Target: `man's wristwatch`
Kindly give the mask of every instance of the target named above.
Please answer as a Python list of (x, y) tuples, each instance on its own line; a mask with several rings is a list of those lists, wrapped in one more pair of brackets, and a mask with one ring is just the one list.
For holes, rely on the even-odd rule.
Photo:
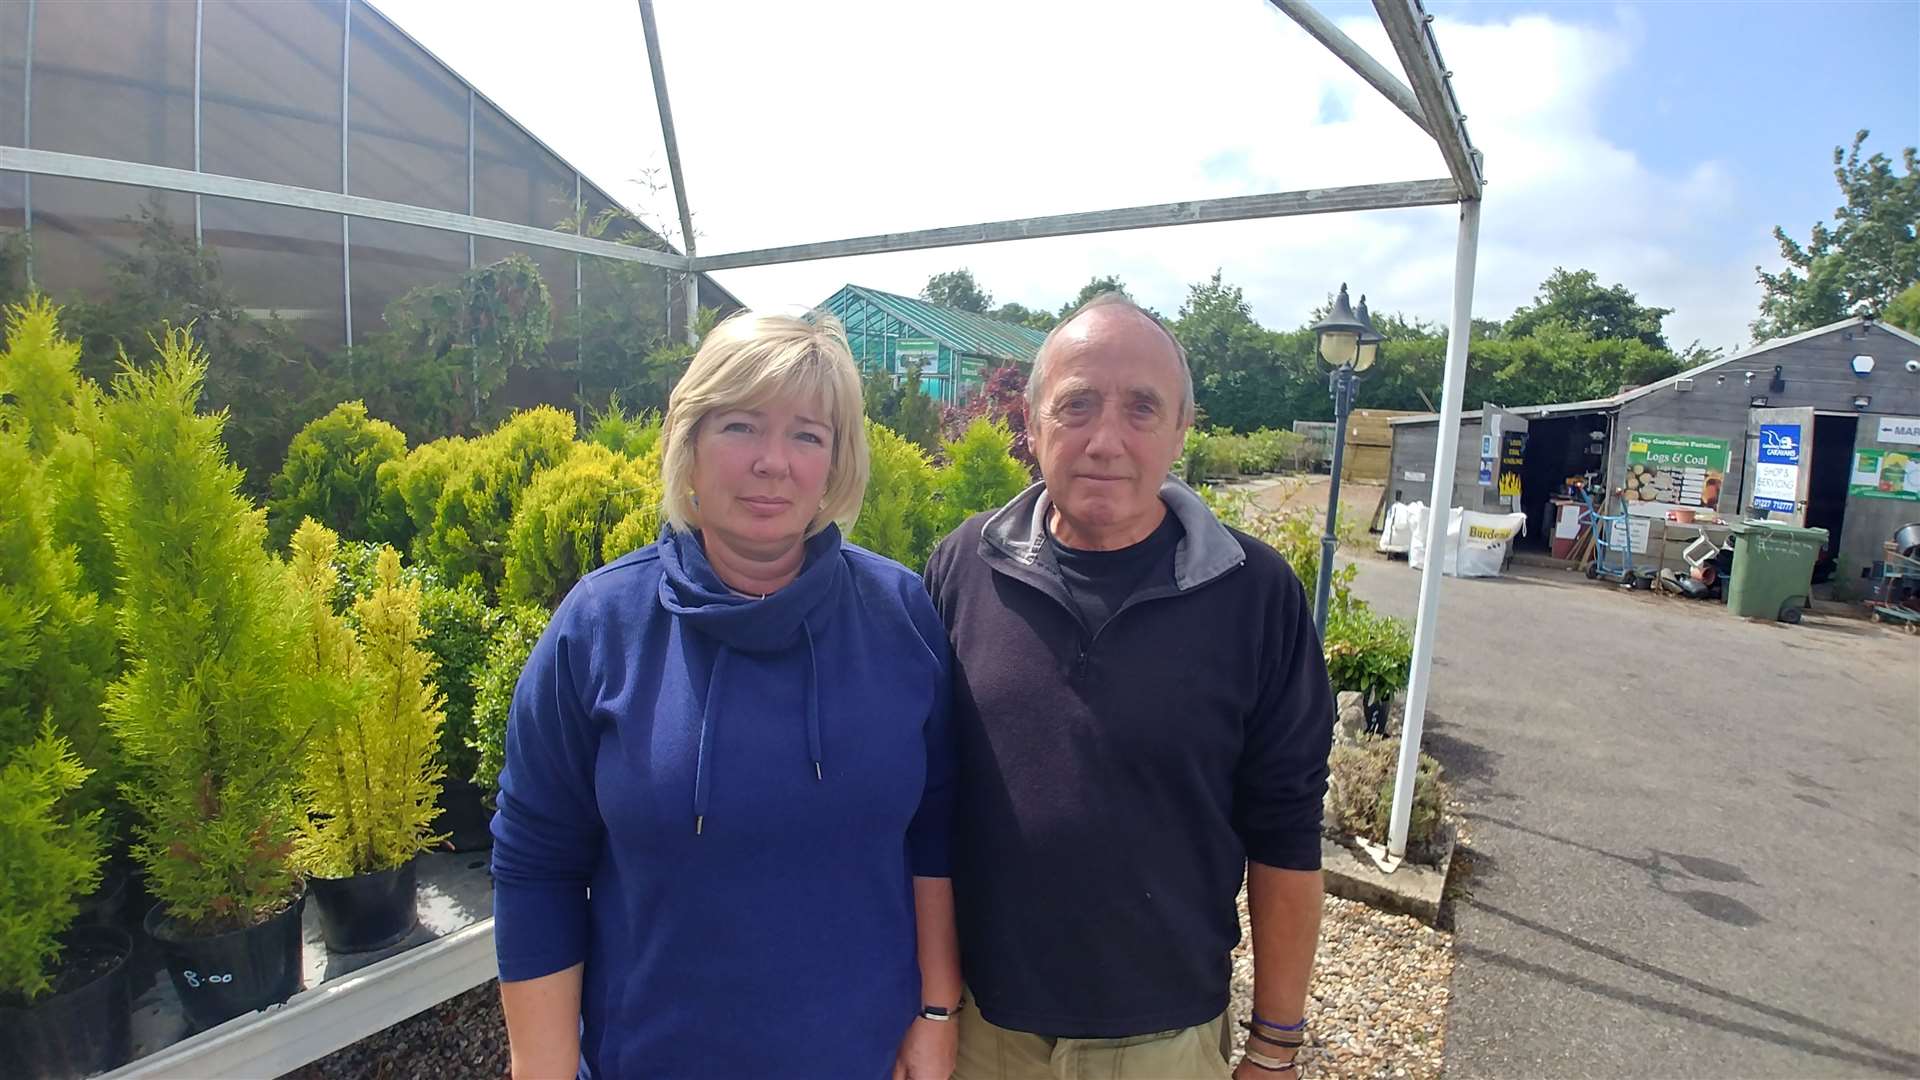
[(964, 1003), (949, 1007), (930, 1005), (923, 1005), (919, 1014), (920, 1018), (940, 1022), (946, 1022), (951, 1020), (962, 1010)]

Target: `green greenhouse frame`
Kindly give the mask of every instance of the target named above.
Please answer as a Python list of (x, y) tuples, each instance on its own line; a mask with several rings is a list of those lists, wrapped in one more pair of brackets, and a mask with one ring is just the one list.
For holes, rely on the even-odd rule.
[(920, 361), (923, 392), (946, 405), (961, 405), (978, 393), (992, 369), (1010, 365), (1028, 371), (1046, 334), (1029, 327), (849, 283), (818, 306), (840, 319), (846, 328), (852, 352), (864, 375), (878, 369), (898, 377), (906, 374), (906, 364)]

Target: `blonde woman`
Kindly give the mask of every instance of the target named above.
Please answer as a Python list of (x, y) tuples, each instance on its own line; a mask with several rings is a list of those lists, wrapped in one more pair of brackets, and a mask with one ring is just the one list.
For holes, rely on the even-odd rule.
[(587, 575), (564, 600), (521, 674), (513, 702), (493, 847), (497, 953), (515, 1077), (946, 1077), (952, 1067), (961, 990), (947, 854), (953, 760), (947, 719), (950, 664), (945, 630), (915, 574), (842, 540), (840, 525), (857, 517), (869, 471), (858, 377), (841, 324), (829, 317), (740, 314), (711, 332), (672, 395), (662, 431), (666, 526), (658, 542)]

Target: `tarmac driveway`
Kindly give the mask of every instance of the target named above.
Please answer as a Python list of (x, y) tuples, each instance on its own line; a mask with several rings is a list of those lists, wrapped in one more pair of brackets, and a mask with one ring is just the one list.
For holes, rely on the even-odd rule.
[[(1514, 577), (1444, 581), (1426, 747), (1446, 765), (1467, 812), (1470, 841), (1454, 904), (1457, 959), (1447, 1051), (1447, 1074), (1458, 1077), (1743, 1077), (1920, 1075), (1920, 639), (1847, 617), (1811, 616), (1799, 627), (1735, 620), (1719, 605), (1621, 591), (1562, 571), (1519, 569)], [(1420, 576), (1404, 564), (1363, 559), (1355, 591), (1385, 611), (1411, 618)]]

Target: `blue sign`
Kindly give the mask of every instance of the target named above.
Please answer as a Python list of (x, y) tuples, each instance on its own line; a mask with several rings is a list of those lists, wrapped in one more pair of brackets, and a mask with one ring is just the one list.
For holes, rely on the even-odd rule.
[(1757, 459), (1751, 505), (1758, 510), (1793, 513), (1797, 505), (1799, 470), (1803, 451), (1802, 428), (1801, 424), (1763, 424), (1760, 428), (1757, 446)]
[(1801, 424), (1764, 424), (1760, 426), (1759, 443), (1759, 462), (1764, 463), (1773, 463), (1797, 466), (1801, 463)]

